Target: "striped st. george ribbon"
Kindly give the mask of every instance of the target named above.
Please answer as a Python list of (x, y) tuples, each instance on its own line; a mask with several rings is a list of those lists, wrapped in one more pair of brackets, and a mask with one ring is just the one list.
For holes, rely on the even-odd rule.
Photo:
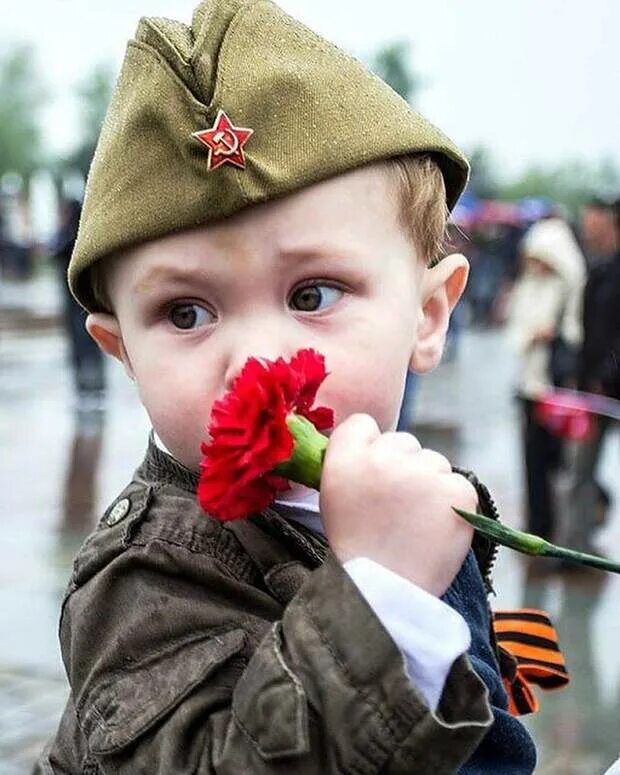
[(504, 664), (500, 664), (504, 683), (509, 699), (509, 711), (514, 715), (522, 715), (535, 712), (539, 709), (539, 703), (530, 685), (534, 684), (545, 690), (551, 690), (566, 687), (570, 679), (559, 644), (557, 634), (546, 612), (537, 609), (522, 608), (518, 609), (500, 609), (493, 612), (493, 628), (500, 651), (508, 652), (516, 661), (516, 666), (513, 660), (503, 660)]

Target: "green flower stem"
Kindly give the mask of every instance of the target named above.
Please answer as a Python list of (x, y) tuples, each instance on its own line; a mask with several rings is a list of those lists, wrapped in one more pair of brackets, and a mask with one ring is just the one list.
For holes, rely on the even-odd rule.
[(499, 522), (481, 515), (468, 512), (454, 507), (455, 512), (473, 526), (476, 530), (503, 545), (528, 555), (554, 557), (620, 574), (620, 564), (600, 557), (557, 546), (535, 535), (510, 528)]
[[(535, 535), (510, 528), (496, 520), (480, 515), (454, 508), (456, 513), (471, 524), (476, 530), (502, 545), (528, 555), (554, 557), (620, 574), (620, 564), (603, 558), (554, 545)], [(328, 438), (317, 430), (312, 423), (305, 418), (291, 413), (287, 418), (287, 424), (294, 438), (294, 448), (291, 458), (274, 469), (276, 474), (319, 491), (324, 457), (328, 442)]]
[(287, 461), (278, 465), (274, 470), (274, 472), (288, 479), (317, 490), (319, 489), (322, 469), (328, 438), (318, 431), (310, 421), (303, 417), (295, 414), (290, 414), (287, 418), (287, 425), (294, 438), (294, 448), (291, 458)]

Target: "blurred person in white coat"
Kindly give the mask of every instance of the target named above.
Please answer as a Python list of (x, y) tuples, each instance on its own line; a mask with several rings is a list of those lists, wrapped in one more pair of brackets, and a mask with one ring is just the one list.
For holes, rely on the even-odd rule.
[[(554, 215), (538, 222), (529, 229), (521, 243), (522, 269), (513, 287), (508, 314), (509, 337), (519, 355), (516, 390), (522, 409), (522, 432), (526, 485), (526, 521), (528, 531), (554, 541), (557, 525), (553, 482), (562, 461), (562, 442), (539, 421), (536, 411), (536, 400), (560, 379), (552, 368), (551, 356), (559, 337), (563, 348), (569, 353), (572, 347), (576, 353), (582, 337), (580, 308), (585, 276), (585, 260), (570, 226), (561, 218)], [(572, 375), (564, 375), (564, 387), (571, 387)]]
[(620, 758), (618, 758), (612, 765), (604, 774), (605, 775), (620, 775)]

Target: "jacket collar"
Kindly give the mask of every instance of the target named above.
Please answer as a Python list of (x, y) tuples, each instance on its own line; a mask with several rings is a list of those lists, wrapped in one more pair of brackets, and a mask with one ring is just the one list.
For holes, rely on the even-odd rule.
[[(263, 512), (253, 516), (248, 520), (237, 520), (233, 522), (224, 523), (225, 528), (231, 530), (242, 543), (254, 544), (249, 535), (258, 529), (263, 533), (267, 533), (285, 545), (291, 553), (312, 567), (316, 567), (324, 562), (328, 551), (328, 544), (324, 537), (290, 519), (292, 507), (280, 504), (274, 505)], [(152, 484), (160, 483), (171, 484), (194, 496), (198, 485), (199, 473), (191, 470), (176, 460), (168, 453), (157, 446), (153, 433), (151, 431), (145, 458), (139, 472), (146, 481)], [(274, 564), (272, 557), (260, 564)]]

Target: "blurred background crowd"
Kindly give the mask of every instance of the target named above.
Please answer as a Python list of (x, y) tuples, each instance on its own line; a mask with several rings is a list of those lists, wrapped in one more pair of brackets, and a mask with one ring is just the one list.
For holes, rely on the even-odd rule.
[[(620, 558), (620, 444), (620, 146), (611, 147), (605, 138), (619, 137), (617, 56), (607, 35), (620, 13), (604, 0), (568, 12), (564, 3), (508, 3), (502, 13), (484, 3), (417, 9), (429, 25), (397, 37), (385, 16), (414, 13), (394, 0), (360, 44), (349, 22), (353, 7), (327, 10), (327, 4), (292, 0), (281, 5), (357, 53), (370, 40), (363, 58), (406, 100), (426, 110), (425, 95), (443, 90), (466, 98), (459, 110), (437, 119), (471, 157), (472, 178), (450, 221), (448, 249), (466, 254), (471, 267), (467, 291), (452, 316), (443, 364), (427, 378), (409, 378), (399, 426), (464, 466), (475, 470), (496, 496), (505, 522), (569, 546)], [(148, 422), (116, 365), (106, 363), (84, 330), (84, 313), (69, 295), (64, 278), (77, 230), (85, 181), (124, 45), (140, 13), (179, 16), (179, 8), (158, 0), (111, 4), (108, 15), (132, 19), (128, 29), (101, 26), (116, 35), (117, 59), (110, 59), (90, 14), (71, 0), (26, 0), (0, 33), (0, 479), (3, 533), (0, 559), (0, 774), (24, 773), (57, 721), (66, 694), (54, 627), (74, 551), (108, 501), (124, 483), (129, 461), (140, 462)], [(573, 684), (562, 695), (543, 697), (541, 712), (528, 720), (540, 750), (542, 775), (595, 775), (620, 754), (620, 624), (618, 617), (619, 579), (546, 560), (524, 560), (506, 551), (496, 567), (497, 606), (543, 606), (554, 614)], [(522, 141), (535, 145), (551, 114), (570, 115), (565, 94), (584, 97), (583, 115), (600, 107), (600, 138), (585, 148), (577, 139), (580, 119), (572, 112), (557, 145), (571, 152), (513, 158), (484, 131), (482, 110), (463, 111), (463, 104), (499, 101), (541, 132)], [(84, 36), (58, 28), (49, 33), (73, 48), (70, 82), (46, 57), (45, 19), (70, 13)], [(447, 71), (425, 49), (440, 23), (455, 56)], [(567, 86), (562, 71), (573, 58), (602, 87), (599, 93), (576, 80)], [(531, 105), (526, 91), (509, 91), (534, 57)], [(485, 61), (475, 80), (460, 78), (458, 62)], [(418, 50), (436, 64), (433, 73), (418, 70)], [(546, 106), (533, 100), (541, 81), (550, 100)], [(500, 43), (487, 38), (480, 20), (497, 30)], [(23, 18), (41, 14), (36, 35)], [(68, 138), (65, 143), (50, 142), (50, 134)], [(183, 0), (183, 11), (189, 14), (194, 2)]]

